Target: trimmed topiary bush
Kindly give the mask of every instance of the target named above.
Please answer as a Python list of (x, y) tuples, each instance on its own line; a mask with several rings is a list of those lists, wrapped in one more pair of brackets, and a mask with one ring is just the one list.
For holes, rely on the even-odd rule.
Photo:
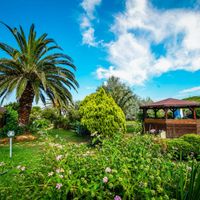
[(101, 137), (107, 137), (107, 136), (111, 137), (115, 134), (120, 132), (121, 133), (125, 133), (126, 131), (126, 125), (125, 116), (123, 112), (119, 106), (114, 101), (111, 96), (107, 95), (103, 88), (102, 88), (95, 93), (94, 93), (86, 97), (81, 104), (79, 109), (81, 116), (81, 123), (89, 130), (91, 134), (101, 135)]

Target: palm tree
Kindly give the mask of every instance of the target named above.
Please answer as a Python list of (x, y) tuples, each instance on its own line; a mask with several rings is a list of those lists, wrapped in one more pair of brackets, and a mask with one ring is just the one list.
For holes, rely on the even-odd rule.
[[(122, 83), (118, 77), (110, 76), (112, 77), (109, 77), (106, 83), (100, 87), (103, 87), (106, 92), (106, 93), (110, 94), (117, 104), (123, 111), (126, 116), (127, 120), (128, 119), (135, 117), (139, 109), (139, 97), (135, 94), (133, 92), (130, 87), (129, 88), (126, 84)], [(99, 89), (98, 87), (97, 91)]]
[(3, 24), (4, 24), (11, 33), (17, 44), (18, 48), (15, 48), (7, 44), (0, 42), (0, 50), (3, 50), (8, 56), (8, 58), (0, 58), (0, 91), (1, 105), (4, 99), (12, 92), (16, 91), (16, 98), (19, 103), (19, 108), (18, 112), (19, 116), (18, 121), (20, 125), (27, 125), (29, 121), (29, 117), (34, 99), (38, 104), (39, 98), (45, 105), (47, 98), (51, 100), (54, 106), (61, 107), (73, 100), (70, 91), (71, 88), (76, 90), (78, 86), (74, 73), (69, 69), (77, 70), (72, 60), (69, 56), (62, 53), (56, 53), (56, 51), (62, 50), (55, 42), (53, 39), (47, 37), (47, 33), (43, 34), (39, 37), (37, 37), (34, 25), (31, 26), (28, 37), (27, 38), (21, 26), (13, 29), (9, 26), (1, 22)]

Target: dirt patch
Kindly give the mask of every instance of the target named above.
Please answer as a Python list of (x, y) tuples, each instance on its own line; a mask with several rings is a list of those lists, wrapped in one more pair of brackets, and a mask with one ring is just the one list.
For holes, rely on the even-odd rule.
[[(31, 134), (24, 134), (22, 135), (21, 135), (14, 137), (14, 142), (21, 142), (28, 141), (32, 141), (37, 139), (37, 137), (36, 137)], [(2, 138), (4, 139), (0, 139), (0, 144), (7, 144), (9, 142), (9, 138)]]

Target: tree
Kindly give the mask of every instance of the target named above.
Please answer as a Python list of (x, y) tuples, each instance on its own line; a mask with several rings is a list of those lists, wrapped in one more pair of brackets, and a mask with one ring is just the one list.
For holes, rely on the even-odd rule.
[(11, 33), (17, 44), (18, 48), (15, 48), (7, 44), (0, 42), (0, 50), (4, 51), (8, 56), (10, 58), (0, 58), (0, 97), (2, 101), (11, 93), (16, 89), (16, 97), (19, 103), (19, 111), (18, 109), (19, 116), (18, 121), (21, 126), (28, 124), (33, 101), (35, 98), (36, 104), (40, 99), (45, 105), (48, 98), (55, 105), (60, 107), (72, 101), (72, 96), (69, 90), (72, 88), (76, 90), (78, 84), (73, 73), (70, 69), (76, 69), (71, 58), (67, 55), (62, 53), (55, 53), (59, 50), (63, 50), (55, 43), (53, 39), (47, 37), (46, 32), (39, 37), (37, 37), (34, 25), (31, 26), (28, 37), (27, 38), (21, 26), (18, 28), (12, 28), (2, 22)]
[(82, 101), (80, 106), (79, 111), (81, 115), (81, 123), (85, 126), (87, 127), (91, 134), (97, 133), (97, 135), (100, 135), (104, 137), (111, 136), (120, 132), (124, 134), (126, 130), (125, 121), (125, 117), (123, 112), (121, 109), (115, 102), (111, 96), (106, 94), (105, 90), (102, 88), (97, 91), (97, 92), (92, 94), (88, 96)]
[(125, 84), (121, 82), (119, 78), (112, 76), (107, 80), (106, 84), (105, 84), (100, 87), (103, 87), (107, 94), (110, 94), (117, 104), (123, 111), (127, 119), (132, 119), (136, 117), (137, 113), (139, 110), (139, 97), (133, 93), (133, 92), (130, 87), (129, 87)]

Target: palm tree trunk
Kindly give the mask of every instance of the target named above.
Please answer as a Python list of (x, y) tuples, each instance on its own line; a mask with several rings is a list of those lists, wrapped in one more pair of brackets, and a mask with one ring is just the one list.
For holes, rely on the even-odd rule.
[(18, 118), (18, 122), (20, 126), (24, 126), (28, 124), (29, 123), (29, 119), (32, 107), (32, 105), (34, 97), (34, 92), (30, 82), (28, 82), (26, 87), (20, 99), (19, 100), (19, 108), (18, 113), (19, 117)]

